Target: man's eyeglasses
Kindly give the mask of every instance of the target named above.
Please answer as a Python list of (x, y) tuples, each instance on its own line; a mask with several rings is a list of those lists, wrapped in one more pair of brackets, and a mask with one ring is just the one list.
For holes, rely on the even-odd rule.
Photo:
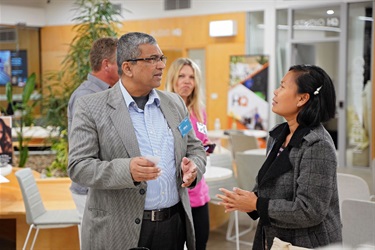
[(167, 58), (167, 57), (163, 55), (161, 56), (154, 56), (146, 58), (138, 58), (125, 60), (128, 62), (145, 61), (146, 61), (150, 63), (155, 64), (161, 61), (165, 64), (166, 64)]

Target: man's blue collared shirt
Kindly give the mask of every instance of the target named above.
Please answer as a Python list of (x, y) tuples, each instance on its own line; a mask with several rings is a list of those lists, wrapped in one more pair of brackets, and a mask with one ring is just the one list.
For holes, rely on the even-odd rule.
[(172, 131), (169, 127), (167, 122), (160, 108), (160, 99), (155, 90), (151, 91), (147, 102), (145, 106), (144, 110), (140, 109), (122, 84), (120, 79), (120, 87), (132, 121), (140, 149), (141, 156), (156, 156), (160, 158), (158, 165), (161, 169), (161, 175), (155, 180), (147, 181), (148, 188), (147, 186), (145, 210), (150, 210), (171, 207), (180, 201), (177, 188), (174, 152), (174, 141)]

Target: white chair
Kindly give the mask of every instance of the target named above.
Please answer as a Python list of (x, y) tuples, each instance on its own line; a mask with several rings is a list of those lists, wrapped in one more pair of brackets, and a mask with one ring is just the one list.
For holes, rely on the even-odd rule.
[(342, 205), (343, 241), (343, 245), (346, 247), (351, 247), (351, 249), (369, 249), (371, 248), (363, 248), (367, 246), (373, 247), (371, 249), (375, 249), (375, 202), (363, 200), (346, 199), (342, 201)]
[[(238, 187), (245, 190), (251, 191), (254, 187), (257, 174), (260, 168), (266, 159), (266, 155), (253, 154), (249, 154), (242, 152), (236, 152), (235, 162), (237, 169), (237, 179)], [(241, 236), (252, 231), (255, 227), (258, 222), (251, 219), (249, 219), (250, 227), (245, 230), (239, 233)], [(244, 244), (252, 246), (252, 242), (240, 241), (243, 245)]]
[(210, 157), (210, 165), (213, 166), (221, 167), (226, 168), (233, 170), (233, 164), (232, 166), (233, 161), (232, 157), (229, 151), (226, 153), (216, 153), (210, 154), (209, 159)]
[[(219, 190), (219, 188), (225, 188), (231, 191), (233, 188), (238, 186), (236, 179), (233, 175), (232, 177), (221, 181), (208, 182), (210, 198), (210, 203), (217, 205), (221, 200), (216, 197), (216, 194), (223, 194)], [(240, 243), (239, 237), (241, 236), (239, 231), (238, 216), (238, 212), (236, 211), (231, 213), (229, 218), (226, 235), (226, 240), (231, 241), (236, 243), (236, 250), (240, 249), (239, 245)], [(213, 166), (227, 168), (233, 170), (233, 163), (232, 156), (229, 152), (228, 154), (210, 154), (210, 165)], [(235, 224), (235, 234), (232, 236), (231, 234), (233, 230)]]
[(337, 180), (338, 190), (340, 205), (340, 210), (342, 210), (342, 204), (344, 200), (349, 199), (355, 199), (368, 201), (374, 198), (374, 196), (370, 194), (370, 190), (368, 185), (366, 181), (360, 177), (352, 174), (341, 173), (337, 173)]
[(236, 162), (238, 178), (237, 179), (240, 188), (250, 191), (253, 189), (255, 184), (255, 180), (259, 170), (263, 164), (266, 159), (266, 155), (256, 154), (250, 154), (243, 152), (237, 152), (235, 162)]
[(30, 227), (22, 250), (26, 249), (29, 238), (34, 227), (36, 230), (32, 244), (30, 249), (33, 249), (39, 230), (40, 229), (63, 228), (65, 227), (78, 226), (78, 233), (80, 239), (80, 224), (81, 222), (76, 209), (70, 210), (46, 210), (42, 200), (35, 180), (32, 172), (30, 168), (27, 168), (20, 170), (15, 173), (17, 179), (21, 190), (26, 212), (26, 220)]
[(230, 134), (230, 139), (232, 154), (233, 158), (236, 159), (236, 153), (238, 152), (242, 152), (246, 150), (255, 149), (259, 148), (259, 143), (256, 137), (243, 134), (238, 134), (232, 133), (234, 134)]

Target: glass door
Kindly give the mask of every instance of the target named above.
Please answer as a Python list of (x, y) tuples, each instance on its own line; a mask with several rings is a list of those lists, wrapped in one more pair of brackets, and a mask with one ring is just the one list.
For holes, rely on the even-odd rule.
[(289, 46), (288, 53), (290, 65), (304, 63), (315, 64), (325, 69), (332, 79), (336, 87), (337, 105), (337, 117), (325, 125), (335, 141), (338, 152), (339, 167), (369, 167), (370, 152), (371, 108), (371, 57), (372, 29), (373, 19), (372, 15), (373, 1), (357, 3), (344, 3), (340, 5), (311, 8), (289, 9), (288, 14), (288, 36)]
[(347, 38), (348, 36), (346, 75), (347, 80), (346, 89), (346, 103), (345, 110), (347, 119), (346, 142), (346, 158), (347, 166), (362, 167), (369, 167), (370, 163), (370, 141), (371, 119), (371, 102), (372, 98), (371, 93), (371, 57), (372, 31), (373, 19), (372, 15), (373, 1), (353, 3), (348, 5)]
[[(319, 7), (289, 10), (289, 27), (290, 47), (289, 51), (290, 55), (290, 65), (299, 64), (311, 64), (319, 66), (325, 70), (331, 77), (335, 86), (336, 94), (338, 98), (340, 89), (339, 78), (339, 62), (345, 57), (339, 54), (341, 30), (340, 22), (341, 18), (341, 9), (339, 5)], [(333, 119), (324, 125), (332, 137), (335, 143), (336, 149), (338, 149), (338, 116)]]
[[(335, 86), (336, 96), (338, 96), (339, 85), (338, 82), (338, 67), (337, 61), (339, 58), (339, 41), (332, 41), (330, 42), (315, 42), (311, 43), (305, 42), (292, 43), (292, 47), (291, 51), (292, 55), (291, 62), (292, 65), (297, 64), (308, 64), (317, 65), (325, 70), (331, 78)], [(324, 124), (324, 125), (332, 137), (335, 143), (336, 149), (338, 148), (338, 116)]]

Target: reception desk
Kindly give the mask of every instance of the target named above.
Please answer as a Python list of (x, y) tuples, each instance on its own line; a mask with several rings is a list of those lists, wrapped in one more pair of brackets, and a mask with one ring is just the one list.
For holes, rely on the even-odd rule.
[[(19, 169), (14, 167), (11, 174), (5, 177), (10, 181), (7, 183), (0, 183), (0, 222), (1, 226), (0, 235), (0, 239), (9, 242), (15, 241), (16, 249), (22, 249), (29, 227), (26, 221), (25, 209), (20, 188), (14, 173)], [(71, 181), (69, 178), (54, 178), (39, 179), (39, 173), (34, 172), (39, 190), (46, 209), (75, 209), (75, 205), (71, 196), (69, 189)], [(44, 229), (40, 230), (34, 247), (35, 250), (79, 250), (79, 240), (77, 227), (61, 228), (59, 229)], [(36, 231), (33, 230), (32, 237)]]

